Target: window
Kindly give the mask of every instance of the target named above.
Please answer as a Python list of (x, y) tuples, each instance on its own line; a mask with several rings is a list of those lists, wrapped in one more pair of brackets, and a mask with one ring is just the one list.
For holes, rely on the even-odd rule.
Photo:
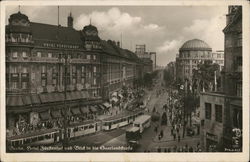
[(14, 89), (18, 89), (18, 83), (19, 82), (16, 81), (12, 82), (12, 86), (10, 86)]
[(54, 77), (52, 82), (54, 82), (51, 84), (56, 85), (57, 85), (57, 79), (55, 78)]
[(76, 78), (73, 78), (72, 80), (72, 84), (76, 84)]
[(28, 73), (27, 68), (28, 67), (23, 67), (22, 69), (22, 73)]
[(76, 66), (72, 66), (72, 72), (75, 73), (76, 73)]
[(41, 57), (41, 52), (37, 52), (37, 57)]
[(42, 87), (45, 87), (46, 85), (46, 79), (42, 79)]
[(217, 54), (217, 58), (221, 58), (221, 54)]
[(81, 83), (84, 84), (85, 82), (85, 78), (81, 78)]
[(237, 36), (237, 45), (236, 43), (237, 47), (241, 47), (242, 45), (242, 33), (239, 33)]
[(236, 95), (240, 97), (242, 97), (242, 82), (238, 82), (240, 83), (236, 83)]
[(48, 58), (52, 58), (52, 53), (48, 53)]
[(25, 58), (27, 58), (28, 57), (26, 51), (23, 51), (22, 53), (22, 57)]
[(83, 74), (85, 72), (85, 68), (86, 67), (82, 66), (81, 71)]
[(26, 82), (22, 82), (22, 89), (27, 89), (27, 87), (28, 83)]
[(93, 79), (93, 84), (96, 85), (96, 78)]
[(93, 72), (96, 73), (96, 66), (93, 67)]
[(235, 128), (239, 128), (242, 129), (242, 111), (236, 108), (234, 109), (233, 110), (233, 125)]
[(93, 60), (96, 60), (96, 55), (93, 55)]
[(237, 66), (242, 66), (242, 58), (243, 57), (239, 56), (236, 58), (236, 62)]
[(16, 51), (12, 53), (12, 58), (17, 58), (18, 57), (18, 53)]
[(91, 59), (91, 55), (87, 55), (87, 59), (90, 60)]
[(41, 71), (42, 73), (46, 73), (46, 66), (44, 65), (42, 65)]
[(10, 69), (10, 73), (18, 73), (17, 70), (17, 66), (11, 66)]
[(206, 119), (210, 119), (211, 121), (211, 103), (205, 103), (205, 117)]
[(215, 105), (215, 120), (218, 122), (222, 122), (222, 105)]

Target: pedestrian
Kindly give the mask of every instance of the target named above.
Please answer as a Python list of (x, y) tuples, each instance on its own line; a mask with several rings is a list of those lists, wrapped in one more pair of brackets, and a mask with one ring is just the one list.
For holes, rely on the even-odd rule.
[(179, 130), (178, 126), (176, 130), (177, 132), (179, 135)]
[(162, 129), (160, 133), (161, 137), (163, 137), (163, 131)]
[(175, 133), (173, 134), (174, 140), (175, 142), (176, 139), (176, 134)]
[(171, 127), (171, 135), (173, 135), (173, 129)]
[(193, 150), (192, 145), (189, 149), (189, 152), (193, 152)]
[(180, 134), (178, 134), (178, 142), (180, 142)]

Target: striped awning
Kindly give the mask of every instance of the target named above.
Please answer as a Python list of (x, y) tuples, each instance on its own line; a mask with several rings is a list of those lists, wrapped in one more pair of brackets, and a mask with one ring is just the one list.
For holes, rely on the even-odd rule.
[(107, 107), (105, 108), (110, 108), (112, 106), (107, 102), (103, 103), (103, 106)]
[(62, 116), (60, 110), (53, 110), (55, 111), (51, 111), (51, 114), (53, 118), (61, 118)]
[(35, 94), (33, 94), (29, 97), (31, 97), (31, 100), (32, 104), (40, 104), (41, 103), (39, 95)]
[(24, 105), (31, 105), (32, 104), (31, 97), (27, 95), (26, 96), (22, 96), (22, 98)]
[(48, 111), (43, 111), (45, 112), (40, 112), (39, 114), (40, 116), (40, 118), (43, 122), (45, 120), (49, 120), (50, 119), (50, 115)]
[(6, 105), (9, 106), (23, 106), (24, 104), (21, 96), (7, 96), (6, 99)]
[(71, 110), (73, 115), (80, 115), (81, 113), (79, 108), (72, 108)]
[(103, 110), (107, 109), (104, 107), (106, 106), (104, 106), (101, 104), (100, 104), (97, 106)]
[(92, 106), (90, 106), (90, 111), (93, 112), (97, 112), (98, 111), (96, 107)]
[(82, 107), (80, 108), (82, 113), (85, 114), (89, 113), (89, 109), (86, 107)]

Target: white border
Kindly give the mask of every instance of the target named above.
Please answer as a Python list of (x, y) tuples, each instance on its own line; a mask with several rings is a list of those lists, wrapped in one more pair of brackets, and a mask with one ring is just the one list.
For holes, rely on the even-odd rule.
[[(223, 161), (248, 161), (249, 157), (249, 82), (249, 50), (249, 38), (250, 34), (249, 19), (249, 3), (246, 1), (205, 1), (163, 1), (143, 0), (135, 1), (131, 0), (115, 1), (105, 0), (107, 1), (97, 0), (92, 1), (7, 1), (1, 2), (1, 43), (0, 68), (2, 73), (0, 73), (0, 101), (1, 107), (0, 111), (1, 115), (0, 117), (1, 121), (0, 128), (1, 126), (1, 160), (6, 161), (57, 161), (61, 160), (66, 161), (132, 161)], [(5, 143), (6, 134), (5, 133), (5, 67), (5, 7), (8, 5), (47, 6), (58, 6), (56, 5), (65, 6), (77, 6), (81, 5), (88, 6), (121, 6), (119, 5), (128, 6), (207, 6), (230, 5), (243, 5), (243, 81), (243, 147), (243, 153), (5, 153), (6, 148)]]

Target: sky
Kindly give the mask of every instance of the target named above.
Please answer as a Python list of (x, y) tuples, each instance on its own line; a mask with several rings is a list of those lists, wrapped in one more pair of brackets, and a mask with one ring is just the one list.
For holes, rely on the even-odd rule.
[[(213, 51), (220, 50), (224, 50), (224, 35), (222, 31), (226, 24), (227, 6), (60, 6), (59, 13), (59, 24), (63, 26), (67, 26), (67, 17), (71, 11), (74, 19), (74, 29), (81, 30), (86, 25), (91, 24), (97, 27), (101, 39), (106, 40), (122, 41), (122, 47), (135, 52), (135, 44), (145, 44), (148, 52), (157, 52), (157, 65), (166, 66), (169, 62), (174, 61), (182, 44), (191, 39), (200, 39), (206, 42), (211, 46)], [(30, 21), (57, 25), (58, 21), (58, 13), (57, 6), (20, 6), (20, 11), (28, 16)], [(8, 19), (11, 14), (18, 12), (18, 6), (6, 6), (6, 24), (8, 24)]]

